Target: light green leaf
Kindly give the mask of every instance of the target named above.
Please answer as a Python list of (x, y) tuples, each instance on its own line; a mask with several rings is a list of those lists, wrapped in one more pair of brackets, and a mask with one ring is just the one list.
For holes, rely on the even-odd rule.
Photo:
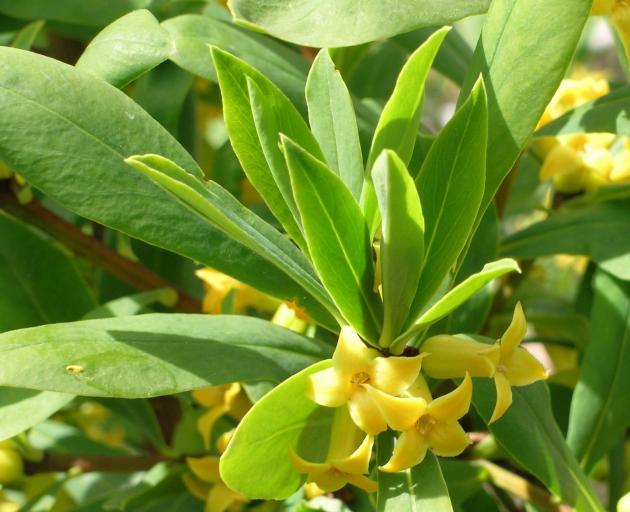
[(485, 187), (484, 195), (476, 224), (480, 222), (482, 215), (492, 200), (499, 186), (514, 164), (522, 149), (528, 141), (540, 118), (563, 78), (575, 52), (576, 47), (591, 8), (592, 0), (575, 0), (567, 10), (567, 0), (532, 0), (524, 2), (517, 0), (496, 0), (491, 4), (460, 99), (462, 103), (481, 72), (488, 92), (489, 129)]
[[(436, 457), (432, 452), (428, 451), (423, 462), (415, 467), (399, 473), (393, 473), (377, 472), (377, 478), (379, 487), (377, 497), (376, 512), (453, 512), (453, 509), (446, 484), (440, 466)], [(391, 434), (381, 434), (378, 439), (378, 452), (379, 464), (385, 464), (391, 455), (393, 444)]]
[(171, 52), (173, 45), (169, 33), (161, 26), (156, 18), (148, 10), (138, 10), (124, 16), (109, 25), (94, 38), (76, 63), (76, 67), (93, 75), (117, 87), (121, 88), (166, 60)]
[(45, 420), (67, 404), (73, 399), (74, 395), (62, 393), (5, 387), (0, 387), (0, 441), (10, 438)]
[(176, 304), (178, 297), (177, 292), (170, 288), (163, 288), (119, 298), (108, 302), (89, 312), (82, 318), (86, 320), (137, 315), (153, 304), (158, 303), (166, 307), (172, 307)]
[[(252, 80), (262, 89), (262, 93), (282, 97), (280, 91), (265, 77), (243, 61), (216, 48), (212, 48), (212, 57), (217, 73), (222, 96), (224, 119), (232, 146), (244, 170), (252, 184), (260, 194), (274, 215), (301, 248), (306, 246), (301, 229), (294, 217), (270, 168), (263, 148), (260, 141), (250, 102), (247, 83), (248, 78)], [(285, 98), (285, 103), (290, 109), (290, 103)], [(297, 112), (290, 113), (299, 116)]]
[(408, 321), (412, 322), (435, 293), (463, 250), (470, 234), (482, 200), (486, 158), (487, 110), (485, 87), (480, 79), (470, 96), (440, 133), (432, 145), (416, 180), (425, 219), (425, 257), (418, 289), (409, 313)]
[(4, 360), (0, 372), (0, 385), (64, 392), (87, 396), (138, 398), (178, 393), (184, 391), (238, 381), (264, 381), (279, 382), (296, 372), (330, 355), (331, 349), (327, 344), (300, 335), (265, 321), (250, 317), (211, 315), (150, 314), (138, 316), (92, 320), (22, 329), (0, 334), (0, 351)]
[[(490, 429), (501, 448), (519, 465), (536, 477), (566, 504), (575, 507), (576, 512), (603, 512), (603, 508), (586, 477), (568, 447), (555, 421), (551, 407), (548, 388), (544, 383), (540, 382), (524, 387), (512, 387), (513, 403), (501, 419), (490, 425)], [(490, 379), (476, 379), (473, 397), (475, 407), (483, 419), (488, 422), (491, 416), (495, 400), (494, 385)]]
[[(311, 292), (318, 301), (332, 312), (336, 311), (328, 295), (320, 283), (311, 265), (304, 255), (288, 240), (279, 232), (245, 207), (219, 185), (211, 181), (205, 182), (189, 174), (172, 162), (157, 155), (132, 156), (125, 161), (140, 172), (144, 173), (210, 223), (267, 260), (281, 270), (285, 272)], [(309, 309), (313, 308), (312, 300), (307, 299), (304, 305)], [(336, 327), (333, 320), (332, 329)]]
[(306, 97), (308, 105), (310, 126), (320, 144), (329, 167), (340, 176), (357, 201), (359, 200), (363, 183), (363, 160), (356, 118), (351, 96), (340, 74), (336, 69), (328, 50), (322, 50), (318, 54), (311, 68), (306, 86)]
[(48, 323), (76, 320), (96, 306), (95, 301), (67, 253), (42, 235), (27, 225), (3, 212), (0, 212), (0, 287), (0, 332)]
[(367, 177), (362, 194), (361, 204), (372, 234), (378, 227), (379, 219), (374, 188), (371, 178), (371, 169), (376, 159), (384, 149), (390, 149), (397, 153), (405, 165), (409, 165), (418, 134), (422, 110), (425, 82), (438, 51), (450, 28), (446, 27), (431, 35), (409, 58), (403, 67), (398, 77), (394, 91), (384, 107), (376, 127), (367, 161)]
[(489, 0), (409, 0), (403, 3), (393, 0), (365, 0), (359, 3), (352, 0), (299, 0), (288, 4), (282, 0), (232, 0), (229, 5), (237, 21), (247, 25), (253, 25), (277, 37), (300, 45), (320, 48), (331, 47), (352, 46), (371, 41), (383, 39), (421, 27), (437, 26), (447, 24), (468, 16), (485, 12), (490, 4)]
[(627, 112), (630, 107), (630, 85), (615, 90), (604, 96), (583, 104), (552, 121), (536, 132), (535, 136), (553, 136), (578, 133), (614, 133), (619, 135), (630, 136), (630, 123)]
[(630, 280), (630, 267), (628, 263), (628, 254), (630, 250), (630, 239), (627, 235), (630, 229), (630, 199), (601, 202), (577, 208), (567, 208), (553, 214), (546, 220), (539, 222), (504, 239), (500, 248), (500, 255), (521, 258), (532, 258), (555, 254), (588, 255), (605, 270), (624, 280)]
[(15, 18), (31, 20), (42, 19), (77, 25), (92, 27), (100, 27), (104, 26), (132, 10), (144, 8), (150, 4), (150, 0), (91, 0), (87, 2), (83, 0), (68, 0), (52, 2), (48, 0), (21, 0), (17, 2), (13, 0), (0, 0), (0, 13)]
[(421, 204), (415, 184), (405, 165), (393, 151), (386, 150), (377, 158), (372, 171), (372, 177), (382, 218), (382, 233), (380, 246), (381, 275), (384, 309), (384, 319), (380, 342), (382, 346), (388, 347), (398, 335), (404, 324), (418, 287), (424, 252), (424, 221)]
[(45, 23), (42, 19), (38, 21), (33, 21), (22, 28), (16, 35), (11, 45), (12, 47), (25, 50), (30, 50), (35, 41), (45, 25)]
[(591, 316), (591, 339), (587, 346), (581, 362), (581, 373), (572, 399), (567, 442), (586, 471), (590, 471), (598, 460), (605, 456), (607, 452), (630, 424), (628, 413), (630, 409), (630, 312), (630, 283), (620, 281), (600, 270), (595, 276), (593, 284), (595, 295)]
[(308, 70), (307, 62), (295, 51), (272, 39), (237, 26), (230, 21), (198, 15), (184, 15), (164, 21), (162, 25), (170, 34), (175, 46), (171, 59), (180, 66), (190, 72), (216, 82), (217, 77), (212, 60), (208, 58), (208, 45), (226, 50), (242, 59), (262, 73), (280, 88), (300, 110), (305, 111), (304, 87)]
[(27, 179), (33, 185), (71, 210), (87, 218), (213, 267), (276, 297), (302, 297), (303, 290), (267, 261), (212, 227), (203, 219), (191, 214), (186, 206), (171, 200), (169, 195), (144, 176), (128, 167), (123, 160), (130, 155), (152, 153), (162, 154), (194, 175), (201, 176), (201, 171), (192, 158), (169, 133), (119, 90), (75, 68), (37, 54), (8, 48), (0, 48), (0, 154), (0, 159)]
[(327, 450), (328, 440), (334, 409), (320, 407), (304, 395), (309, 375), (330, 367), (332, 361), (322, 361), (293, 376), (272, 390), (256, 403), (239, 424), (220, 462), (221, 477), (227, 486), (252, 499), (287, 499), (304, 483), (305, 477), (297, 472), (289, 458), (289, 448), (296, 450), (300, 455), (314, 462), (321, 462)]
[(507, 273), (516, 271), (520, 273), (520, 269), (517, 262), (512, 259), (506, 258), (485, 265), (481, 271), (469, 277), (448, 292), (419, 317), (397, 342), (401, 344), (433, 323), (445, 317), (482, 289), (487, 284), (493, 280)]
[(379, 297), (374, 291), (374, 269), (369, 232), (357, 202), (338, 176), (325, 165), (284, 136), (283, 144), (297, 205), (300, 212), (311, 259), (323, 283), (346, 320), (367, 340), (373, 343), (378, 341), (382, 319), (382, 308)]

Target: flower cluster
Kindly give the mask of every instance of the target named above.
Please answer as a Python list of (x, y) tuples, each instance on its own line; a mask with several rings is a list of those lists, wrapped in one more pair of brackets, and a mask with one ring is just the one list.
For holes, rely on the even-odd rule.
[[(413, 357), (395, 356), (387, 357), (375, 349), (367, 347), (351, 327), (343, 327), (330, 367), (311, 375), (306, 395), (319, 405), (337, 408), (331, 432), (331, 440), (328, 455), (325, 463), (311, 463), (291, 451), (293, 465), (326, 491), (334, 491), (349, 482), (369, 492), (375, 490), (375, 484), (367, 475), (374, 436), (390, 428), (400, 433), (389, 461), (378, 468), (385, 472), (401, 472), (422, 462), (428, 449), (439, 456), (450, 457), (460, 455), (469, 444), (469, 438), (458, 421), (469, 411), (473, 391), (472, 377), (494, 378), (498, 397), (490, 422), (499, 420), (512, 403), (511, 387), (527, 385), (547, 377), (544, 368), (533, 356), (519, 345), (526, 333), (526, 320), (520, 304), (515, 309), (511, 324), (500, 339), (492, 345), (461, 337), (445, 335), (430, 337), (422, 346), (423, 352)], [(464, 379), (453, 391), (437, 398), (433, 397), (420, 370), (429, 377), (441, 379)]]
[(597, 16), (604, 15), (609, 17), (613, 24), (625, 48), (627, 57), (630, 57), (630, 3), (626, 0), (594, 0), (592, 6), (591, 15)]
[[(590, 192), (603, 185), (630, 181), (630, 139), (606, 133), (582, 133), (548, 137), (541, 137), (534, 142), (534, 150), (542, 160), (539, 177), (541, 181), (553, 179), (555, 189), (561, 193), (572, 194), (584, 190)], [(581, 78), (564, 80), (543, 115), (538, 126), (540, 128), (569, 111), (589, 101), (599, 98), (609, 92), (609, 84), (605, 78), (592, 74)]]

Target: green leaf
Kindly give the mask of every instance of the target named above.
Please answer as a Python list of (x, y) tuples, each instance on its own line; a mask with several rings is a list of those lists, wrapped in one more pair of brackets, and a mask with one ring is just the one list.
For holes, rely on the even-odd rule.
[(424, 252), (424, 221), (421, 204), (415, 184), (405, 165), (393, 151), (386, 149), (375, 162), (372, 172), (372, 177), (382, 218), (382, 233), (380, 246), (381, 275), (384, 309), (384, 319), (380, 342), (382, 346), (388, 347), (399, 333), (404, 324), (418, 287)]
[(507, 273), (516, 271), (520, 273), (520, 268), (515, 260), (506, 258), (485, 265), (481, 271), (469, 277), (448, 292), (435, 303), (415, 321), (407, 331), (401, 336), (401, 340), (397, 340), (397, 345), (407, 340), (414, 335), (420, 332), (433, 323), (445, 317), (482, 289), (487, 284), (493, 280)]
[(377, 229), (379, 220), (374, 189), (370, 174), (374, 162), (384, 149), (390, 149), (397, 153), (405, 165), (409, 165), (418, 134), (422, 110), (425, 82), (441, 44), (450, 29), (446, 27), (431, 35), (408, 59), (397, 78), (396, 85), (391, 96), (384, 107), (376, 127), (367, 161), (367, 178), (361, 199), (364, 212), (372, 234)]
[(492, 200), (499, 186), (514, 164), (522, 149), (528, 141), (540, 118), (563, 78), (575, 52), (576, 47), (591, 8), (592, 0), (576, 0), (568, 10), (566, 0), (533, 0), (525, 2), (517, 0), (497, 0), (491, 4), (475, 54), (460, 96), (462, 102), (481, 72), (488, 92), (489, 129), (485, 187), (483, 199), (476, 224), (480, 222), (482, 215)]
[(628, 254), (630, 250), (630, 239), (627, 235), (630, 225), (630, 199), (595, 203), (578, 208), (565, 208), (546, 219), (503, 239), (500, 249), (500, 255), (521, 258), (532, 258), (555, 254), (565, 254), (588, 255), (605, 270), (624, 280), (630, 280), (630, 270)]
[(357, 201), (359, 200), (363, 183), (363, 161), (356, 118), (351, 96), (340, 74), (336, 69), (328, 50), (322, 50), (318, 54), (311, 68), (306, 85), (306, 97), (308, 105), (310, 126), (320, 144), (328, 165), (331, 169), (339, 175)]
[(143, 311), (149, 306), (156, 303), (162, 304), (163, 306), (172, 308), (176, 304), (178, 297), (177, 292), (170, 288), (163, 288), (119, 298), (108, 302), (89, 312), (82, 318), (86, 320), (137, 315)]
[(371, 41), (383, 39), (421, 27), (437, 26), (451, 23), (468, 16), (485, 12), (490, 4), (489, 0), (412, 0), (402, 3), (392, 0), (365, 0), (359, 4), (352, 0), (299, 0), (288, 4), (282, 0), (232, 0), (229, 5), (237, 21), (247, 25), (252, 25), (277, 37), (300, 45), (320, 48), (331, 47), (352, 46)]
[[(432, 452), (428, 451), (422, 463), (410, 469), (397, 473), (388, 473), (377, 471), (378, 488), (376, 508), (377, 512), (453, 512), (448, 490), (440, 466), (436, 457)], [(393, 436), (389, 434), (381, 434), (378, 439), (378, 454), (379, 464), (385, 464), (391, 455), (393, 447)]]
[(591, 315), (591, 339), (587, 346), (581, 362), (581, 373), (572, 399), (567, 442), (587, 472), (603, 457), (629, 425), (630, 395), (627, 391), (630, 387), (630, 283), (621, 281), (599, 270), (594, 279), (595, 298)]
[(220, 469), (223, 482), (232, 489), (252, 499), (271, 499), (280, 500), (288, 498), (304, 483), (305, 477), (297, 472), (289, 458), (289, 448), (293, 448), (302, 456), (314, 462), (322, 461), (327, 449), (329, 433), (334, 409), (320, 407), (304, 395), (309, 375), (332, 366), (330, 361), (322, 361), (293, 376), (272, 390), (256, 403), (239, 424), (225, 452), (221, 458)]
[[(544, 383), (539, 382), (525, 387), (512, 387), (513, 403), (501, 419), (490, 425), (490, 429), (502, 450), (513, 458), (515, 462), (536, 477), (565, 503), (574, 507), (577, 512), (603, 512), (603, 508), (585, 476), (567, 445), (555, 421), (551, 407), (548, 388)], [(491, 380), (475, 379), (475, 387), (473, 395), (473, 403), (484, 421), (488, 422), (491, 416), (495, 399), (494, 386)]]
[(626, 136), (630, 136), (630, 124), (627, 114), (630, 103), (630, 86), (619, 88), (604, 96), (583, 104), (552, 121), (536, 132), (535, 136), (554, 136), (578, 133), (613, 133)]
[(73, 400), (74, 395), (47, 391), (41, 392), (33, 390), (4, 387), (0, 387), (0, 441), (10, 438), (22, 432), (46, 419)]
[(11, 45), (12, 47), (25, 50), (30, 50), (32, 46), (46, 24), (42, 19), (38, 21), (33, 21), (22, 28), (16, 35)]
[(47, 0), (21, 0), (17, 3), (13, 0), (0, 0), (0, 13), (15, 18), (31, 20), (42, 19), (77, 25), (92, 27), (101, 27), (106, 25), (130, 11), (146, 7), (150, 4), (150, 0), (92, 0), (88, 2), (81, 0), (67, 0), (51, 2)]
[(174, 393), (237, 381), (266, 381), (279, 382), (296, 372), (330, 355), (331, 349), (327, 344), (302, 336), (265, 321), (248, 317), (212, 315), (150, 314), (137, 316), (83, 321), (23, 329), (0, 334), (0, 348), (4, 362), (0, 370), (0, 385), (64, 392), (87, 396), (100, 396), (126, 398), (143, 398)]
[(20, 328), (55, 322), (70, 321), (79, 318), (96, 306), (95, 301), (69, 256), (41, 234), (27, 225), (3, 212), (0, 212), (0, 287), (0, 332)]
[[(224, 119), (232, 146), (247, 176), (275, 216), (300, 247), (306, 247), (301, 229), (293, 215), (279, 185), (270, 169), (265, 152), (259, 139), (258, 132), (250, 103), (247, 82), (248, 78), (252, 80), (262, 89), (262, 93), (282, 98), (280, 91), (265, 77), (243, 61), (223, 51), (212, 48), (212, 59), (216, 68), (222, 96)], [(300, 117), (298, 113), (288, 110), (287, 114)], [(284, 98), (287, 109), (291, 108), (290, 102)]]
[(311, 259), (324, 285), (347, 321), (367, 340), (377, 343), (380, 331), (382, 318), (382, 308), (379, 297), (374, 291), (374, 269), (369, 232), (357, 202), (338, 176), (318, 160), (284, 136), (283, 145), (290, 173), (297, 205), (300, 212)]
[(183, 15), (165, 21), (162, 25), (171, 35), (175, 48), (170, 58), (178, 65), (190, 72), (216, 82), (217, 76), (212, 60), (208, 58), (208, 45), (215, 46), (231, 53), (246, 61), (280, 87), (296, 106), (305, 111), (304, 87), (308, 70), (307, 62), (295, 51), (272, 39), (237, 26), (230, 21), (198, 15)]
[(470, 96), (440, 133), (432, 145), (416, 180), (425, 219), (425, 256), (419, 287), (410, 310), (408, 321), (413, 322), (419, 313), (435, 293), (464, 248), (472, 229), (482, 200), (486, 158), (487, 110), (485, 87), (480, 79)]
[(172, 42), (169, 33), (161, 26), (156, 18), (148, 10), (138, 10), (124, 16), (106, 27), (94, 38), (76, 63), (76, 67), (90, 73), (115, 86), (121, 88), (133, 81), (146, 72), (167, 60), (172, 48)]
[[(157, 155), (132, 156), (125, 161), (140, 172), (144, 173), (206, 220), (292, 277), (314, 296), (317, 300), (334, 314), (336, 311), (334, 306), (306, 257), (288, 240), (279, 232), (245, 207), (219, 185), (211, 181), (205, 182), (189, 174), (172, 162)], [(312, 300), (307, 299), (303, 306), (313, 310)], [(336, 327), (333, 320), (332, 329)]]
[(8, 48), (0, 48), (0, 151), (0, 159), (27, 179), (33, 185), (71, 210), (87, 218), (213, 267), (265, 292), (278, 297), (301, 297), (304, 293), (302, 289), (264, 259), (212, 227), (205, 220), (191, 214), (186, 206), (171, 200), (167, 193), (124, 163), (124, 158), (134, 154), (157, 153), (175, 162), (193, 175), (201, 177), (201, 171), (191, 157), (168, 132), (119, 90), (75, 68), (36, 54)]

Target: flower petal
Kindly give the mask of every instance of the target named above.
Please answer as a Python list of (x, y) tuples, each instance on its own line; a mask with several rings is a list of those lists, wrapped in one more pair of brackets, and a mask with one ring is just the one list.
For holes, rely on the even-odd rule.
[(348, 482), (348, 475), (330, 470), (324, 473), (309, 475), (309, 479), (324, 491), (328, 493), (336, 491), (345, 486)]
[(428, 447), (425, 438), (421, 435), (419, 431), (414, 428), (402, 433), (396, 442), (391, 458), (385, 465), (378, 468), (385, 472), (398, 472), (412, 467), (420, 463), (424, 459)]
[(419, 374), (424, 354), (413, 357), (378, 357), (374, 360), (371, 375), (370, 384), (388, 394), (397, 396), (402, 394), (405, 390), (411, 386)]
[(521, 347), (517, 347), (510, 355), (503, 360), (504, 369), (504, 373), (512, 386), (525, 386), (537, 381), (542, 380), (547, 378), (547, 372), (540, 362), (529, 352), (525, 349)]
[(227, 412), (227, 406), (223, 404), (213, 407), (201, 415), (197, 420), (197, 428), (203, 440), (205, 449), (210, 449), (211, 438), (214, 426), (218, 419)]
[(472, 380), (469, 374), (466, 374), (465, 378), (457, 388), (449, 393), (430, 402), (427, 408), (427, 413), (441, 422), (447, 422), (457, 420), (466, 414), (470, 408), (472, 393)]
[(370, 459), (374, 440), (373, 436), (367, 435), (359, 447), (351, 454), (347, 457), (341, 459), (329, 460), (330, 464), (336, 469), (345, 473), (359, 475), (363, 474), (368, 472)]
[(309, 383), (305, 392), (306, 396), (318, 404), (327, 407), (337, 407), (346, 403), (352, 394), (353, 389), (352, 385), (348, 379), (344, 379), (335, 368), (329, 368), (310, 375), (309, 379)]
[(432, 429), (427, 433), (426, 440), (429, 447), (436, 455), (447, 457), (453, 457), (462, 453), (471, 443), (469, 438), (459, 423), (454, 421), (450, 422), (440, 422), (434, 425)]
[(512, 320), (510, 324), (500, 340), (500, 345), (502, 360), (510, 353), (517, 347), (526, 335), (527, 327), (527, 323), (520, 301), (515, 307)]
[(205, 482), (202, 481), (193, 475), (194, 474), (186, 473), (182, 475), (182, 480), (187, 490), (194, 496), (203, 501), (206, 501), (211, 486)]
[(500, 419), (510, 406), (512, 402), (512, 393), (510, 383), (506, 376), (502, 372), (497, 372), (494, 377), (496, 389), (496, 395), (497, 395), (495, 407), (489, 423), (492, 423)]
[(363, 490), (368, 493), (373, 493), (377, 492), (378, 488), (378, 484), (374, 481), (363, 475), (348, 475), (347, 477), (349, 483)]
[(237, 500), (236, 493), (224, 485), (222, 484), (217, 484), (211, 488), (206, 501), (205, 512), (223, 512), (226, 510)]
[(354, 329), (348, 326), (344, 326), (341, 330), (337, 346), (333, 355), (333, 363), (336, 370), (345, 376), (351, 376), (357, 373), (364, 372), (369, 374), (372, 362), (378, 355), (378, 351), (368, 348), (362, 341)]
[(208, 387), (195, 390), (191, 392), (193, 398), (200, 404), (208, 408), (218, 405), (223, 403), (225, 394), (230, 385), (221, 385), (219, 386)]
[(423, 371), (432, 378), (443, 379), (463, 377), (467, 372), (473, 377), (489, 377), (493, 376), (500, 357), (500, 350), (498, 346), (485, 344), (474, 340), (446, 335), (439, 335), (427, 339), (422, 346), (422, 350), (428, 353), (426, 358), (423, 362)]
[(219, 457), (208, 456), (199, 458), (187, 457), (185, 461), (195, 476), (205, 482), (210, 483), (217, 483), (222, 482), (219, 471)]
[(425, 412), (427, 405), (426, 401), (422, 398), (417, 397), (403, 398), (394, 397), (375, 388), (365, 384), (364, 387), (367, 391), (390, 427), (395, 430), (400, 431), (405, 431), (411, 428), (420, 417)]
[(331, 465), (328, 463), (318, 463), (310, 462), (297, 455), (293, 449), (289, 447), (289, 454), (291, 461), (293, 465), (300, 473), (312, 475), (328, 472), (331, 468)]
[(428, 403), (433, 400), (430, 390), (427, 383), (422, 374), (420, 374), (412, 385), (403, 396), (419, 397), (424, 399)]
[(368, 393), (364, 388), (359, 387), (348, 402), (348, 408), (351, 416), (354, 422), (360, 429), (369, 434), (374, 435), (387, 430), (387, 423), (383, 415), (378, 408), (376, 404)]

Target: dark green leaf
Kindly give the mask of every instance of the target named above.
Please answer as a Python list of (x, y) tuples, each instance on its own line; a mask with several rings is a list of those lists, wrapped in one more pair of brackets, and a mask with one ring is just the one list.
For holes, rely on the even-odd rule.
[(83, 318), (85, 320), (117, 317), (126, 316), (132, 316), (141, 313), (149, 306), (156, 303), (161, 304), (166, 307), (173, 307), (177, 301), (177, 292), (169, 288), (164, 288), (123, 297), (110, 301), (87, 313)]

